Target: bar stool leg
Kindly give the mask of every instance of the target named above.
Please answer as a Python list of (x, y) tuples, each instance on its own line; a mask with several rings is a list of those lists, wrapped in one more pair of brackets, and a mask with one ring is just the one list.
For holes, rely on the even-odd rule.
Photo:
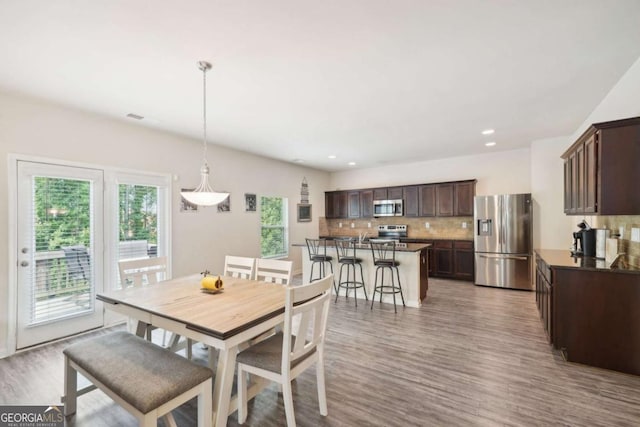
[[(355, 264), (349, 264), (348, 273), (350, 268), (352, 272), (353, 281), (351, 282), (353, 287), (355, 304), (355, 305), (357, 309), (357, 294), (356, 296), (357, 290), (356, 283)], [(347, 283), (347, 294), (349, 287), (349, 283)]]
[(391, 289), (393, 297), (394, 308), (394, 312), (397, 313), (396, 302), (396, 289), (394, 276), (392, 267), (390, 267), (389, 270), (390, 270), (391, 282), (392, 282)]
[[(368, 298), (365, 285), (363, 274), (363, 270), (362, 265), (361, 263), (358, 263), (360, 270), (362, 285), (363, 291), (365, 296), (365, 300), (369, 301), (368, 300)], [(355, 280), (355, 266), (354, 268), (354, 282)]]
[[(329, 265), (329, 269), (330, 267), (331, 274), (335, 274), (334, 273), (333, 266), (331, 262), (332, 261), (324, 261), (327, 262)], [(334, 275), (333, 282), (333, 287), (337, 294), (339, 290), (336, 286), (335, 277), (335, 276), (336, 275)]]
[(398, 267), (395, 267), (398, 279), (398, 284), (401, 297), (403, 305), (404, 306), (406, 306), (405, 301), (403, 295), (402, 289), (400, 281), (399, 271)]
[[(342, 282), (342, 273), (344, 266), (344, 264), (341, 264), (340, 270), (338, 283), (338, 287), (336, 291), (336, 297), (334, 303), (338, 303), (337, 302), (339, 295), (339, 290), (341, 286)], [(348, 271), (347, 274), (348, 276)]]
[(375, 295), (377, 290), (378, 276), (378, 272), (380, 268), (381, 267), (377, 267), (375, 273), (374, 285), (373, 289), (372, 298), (371, 309), (373, 309), (373, 307), (375, 299)]

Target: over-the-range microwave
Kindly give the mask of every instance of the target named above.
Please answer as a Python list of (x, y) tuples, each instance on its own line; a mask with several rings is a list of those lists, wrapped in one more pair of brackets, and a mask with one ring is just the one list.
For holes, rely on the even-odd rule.
[(374, 200), (373, 205), (374, 209), (373, 210), (374, 217), (399, 216), (403, 216), (403, 202), (402, 198), (397, 200)]

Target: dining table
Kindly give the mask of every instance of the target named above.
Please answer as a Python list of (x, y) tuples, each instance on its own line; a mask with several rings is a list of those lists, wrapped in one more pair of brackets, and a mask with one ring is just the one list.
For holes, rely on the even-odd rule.
[[(216, 427), (226, 425), (228, 415), (237, 410), (237, 400), (231, 399), (236, 359), (239, 348), (252, 339), (270, 330), (283, 322), (286, 293), (285, 286), (256, 280), (220, 276), (224, 287), (218, 292), (202, 289), (200, 285), (201, 275), (195, 274), (163, 281), (150, 285), (110, 290), (97, 294), (96, 298), (104, 303), (105, 308), (139, 321), (138, 335), (143, 334), (146, 326), (151, 325), (202, 343), (218, 350), (217, 366), (210, 366), (214, 370), (215, 376), (213, 395), (213, 422)], [(265, 384), (255, 384), (248, 392), (250, 398)], [(213, 358), (209, 357), (209, 364), (213, 365)]]

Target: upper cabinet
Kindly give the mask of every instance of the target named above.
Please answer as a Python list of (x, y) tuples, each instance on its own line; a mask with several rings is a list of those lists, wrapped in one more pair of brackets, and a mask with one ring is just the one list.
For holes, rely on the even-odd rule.
[(384, 188), (379, 188), (373, 189), (373, 200), (396, 200), (403, 199), (403, 193), (404, 187), (386, 187)]
[(436, 190), (437, 184), (428, 184), (426, 185), (421, 185), (419, 188), (419, 216), (424, 217), (436, 217)]
[(631, 186), (640, 181), (640, 117), (628, 119), (594, 124), (562, 155), (564, 162), (564, 212), (569, 215), (597, 214), (606, 215), (640, 215), (640, 192), (630, 190)]
[(475, 195), (476, 180), (471, 181), (459, 182), (455, 183), (454, 193), (455, 197), (454, 202), (454, 216), (473, 216), (474, 212), (474, 204), (473, 200)]
[(373, 218), (373, 200), (403, 200), (405, 217), (467, 216), (473, 216), (473, 198), (475, 194), (476, 180), (464, 181), (370, 189), (326, 192), (325, 195), (325, 215), (327, 219), (338, 218)]
[(360, 218), (369, 218), (373, 217), (373, 190), (370, 189), (366, 190), (360, 190)]
[(408, 186), (404, 188), (404, 216), (409, 217), (416, 217), (420, 216), (419, 203), (419, 186)]
[(325, 192), (325, 214), (326, 218), (346, 218), (348, 213), (348, 193), (344, 191), (339, 191), (335, 192)]

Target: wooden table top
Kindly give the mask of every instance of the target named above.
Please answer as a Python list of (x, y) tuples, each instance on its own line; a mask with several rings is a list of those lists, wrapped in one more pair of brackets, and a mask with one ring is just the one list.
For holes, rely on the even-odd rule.
[(265, 320), (283, 313), (286, 295), (285, 286), (260, 281), (220, 276), (224, 284), (222, 291), (213, 295), (201, 291), (199, 274), (163, 281), (153, 285), (115, 290), (98, 294), (97, 299), (110, 304), (122, 304), (184, 323), (189, 328), (220, 339), (227, 339)]

